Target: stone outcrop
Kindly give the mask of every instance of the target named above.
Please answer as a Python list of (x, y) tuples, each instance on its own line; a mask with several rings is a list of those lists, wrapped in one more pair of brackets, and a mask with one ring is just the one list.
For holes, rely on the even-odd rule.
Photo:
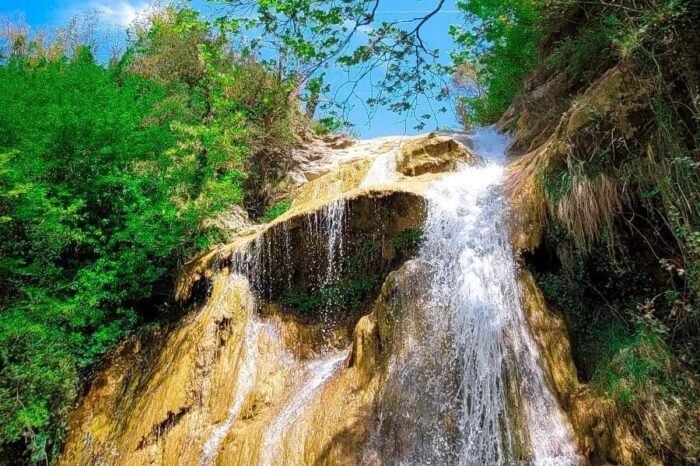
[[(69, 436), (59, 465), (141, 465), (202, 464), (235, 465), (266, 464), (272, 455), (276, 464), (362, 464), (365, 446), (375, 427), (377, 394), (383, 382), (396, 317), (386, 305), (397, 276), (405, 276), (404, 262), (411, 256), (390, 240), (405, 232), (420, 229), (425, 217), (424, 184), (417, 180), (370, 189), (360, 187), (372, 161), (356, 159), (294, 191), (292, 209), (268, 225), (243, 227), (232, 241), (198, 257), (183, 269), (177, 288), (178, 299), (193, 306), (193, 310), (175, 326), (134, 337), (114, 351), (71, 416)], [(291, 286), (312, 291), (324, 278), (330, 260), (327, 244), (332, 234), (339, 234), (344, 256), (359, 259), (361, 270), (369, 271), (387, 282), (355, 310), (336, 315), (294, 312), (284, 301)], [(342, 207), (342, 221), (336, 232), (329, 231), (329, 206)], [(327, 362), (324, 354), (339, 354), (339, 360)], [(352, 349), (337, 353), (337, 347)]]
[(405, 143), (401, 148), (397, 161), (397, 171), (406, 176), (418, 176), (430, 173), (440, 173), (455, 170), (460, 163), (476, 163), (476, 157), (472, 151), (452, 137), (435, 134), (431, 134), (425, 137), (413, 139)]
[[(60, 465), (157, 465), (190, 464), (243, 465), (264, 463), (272, 447), (276, 464), (299, 464), (356, 465), (366, 460), (365, 448), (375, 427), (377, 395), (386, 377), (387, 362), (393, 347), (393, 328), (401, 317), (393, 301), (398, 287), (413, 275), (412, 266), (406, 265), (388, 276), (375, 302), (357, 322), (351, 335), (352, 351), (338, 365), (325, 384), (294, 413), (290, 430), (274, 444), (268, 442), (276, 424), (283, 417), (291, 397), (300, 396), (298, 385), (305, 382), (309, 368), (306, 357), (317, 353), (318, 346), (313, 337), (322, 331), (319, 322), (304, 323), (285, 315), (278, 306), (263, 306), (264, 321), (256, 316), (259, 307), (246, 279), (232, 277), (226, 268), (214, 274), (211, 295), (201, 308), (170, 331), (150, 334), (123, 344), (112, 356), (70, 419), (71, 430)], [(237, 400), (240, 407), (236, 422), (223, 433), (215, 433), (225, 422)], [(255, 351), (255, 372), (246, 373), (248, 351)], [(216, 434), (222, 437), (207, 458), (207, 445)], [(241, 392), (241, 382), (235, 375), (253, 380), (247, 391)], [(250, 328), (258, 328), (257, 341), (251, 346)]]

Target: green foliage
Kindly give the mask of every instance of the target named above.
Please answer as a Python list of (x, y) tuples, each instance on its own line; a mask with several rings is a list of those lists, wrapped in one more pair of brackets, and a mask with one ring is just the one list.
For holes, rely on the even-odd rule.
[(390, 239), (391, 244), (398, 250), (403, 251), (415, 251), (419, 246), (422, 239), (423, 234), (421, 230), (417, 229), (408, 229), (395, 236)]
[[(236, 37), (257, 37), (248, 43), (244, 53), (262, 54), (290, 80), (290, 84), (307, 103), (307, 116), (310, 120), (315, 114), (317, 107), (326, 115), (343, 120), (352, 108), (351, 99), (357, 98), (357, 83), (371, 75), (373, 92), (370, 97), (361, 99), (362, 105), (368, 107), (385, 106), (392, 111), (408, 115), (415, 108), (418, 99), (443, 100), (449, 96), (444, 82), (445, 66), (439, 62), (439, 50), (431, 49), (429, 43), (420, 35), (424, 26), (446, 3), (438, 1), (433, 10), (416, 17), (390, 21), (378, 14), (379, 0), (208, 0), (223, 7), (224, 15), (216, 22)], [(348, 72), (348, 83), (331, 90), (330, 86), (323, 84), (324, 72), (334, 68)], [(423, 128), (435, 115), (413, 115), (416, 128)], [(446, 113), (447, 107), (435, 107), (434, 113)]]
[(599, 361), (592, 379), (604, 392), (625, 405), (630, 405), (634, 402), (636, 397), (646, 393), (645, 388), (650, 385), (664, 389), (667, 395), (672, 395), (669, 391), (672, 381), (668, 377), (667, 368), (670, 360), (670, 356), (661, 338), (645, 329), (639, 328), (632, 332), (618, 325), (611, 325), (597, 330), (595, 340), (599, 346)]
[[(552, 3), (544, 17), (585, 17), (586, 21), (578, 23), (559, 19), (552, 39), (547, 39), (551, 51), (545, 62), (550, 73), (564, 73), (568, 78), (570, 91), (592, 94), (573, 99), (588, 110), (588, 120), (584, 126), (565, 137), (567, 153), (552, 161), (541, 176), (550, 212), (561, 212), (561, 198), (568, 196), (568, 207), (590, 204), (590, 198), (601, 199), (607, 195), (600, 189), (586, 199), (582, 189), (571, 190), (572, 180), (590, 180), (602, 174), (616, 186), (616, 225), (599, 225), (600, 238), (608, 242), (610, 248), (594, 247), (605, 260), (591, 256), (588, 267), (597, 267), (598, 262), (617, 263), (621, 248), (640, 249), (636, 258), (619, 261), (638, 276), (648, 276), (650, 281), (645, 288), (636, 290), (635, 306), (621, 307), (629, 326), (642, 321), (645, 327), (659, 329), (669, 337), (674, 355), (698, 369), (697, 349), (700, 345), (700, 251), (698, 247), (700, 235), (700, 181), (697, 157), (700, 138), (700, 112), (696, 105), (685, 105), (698, 100), (697, 88), (691, 83), (698, 83), (697, 36), (688, 29), (697, 20), (690, 1), (651, 0), (643, 2), (622, 2), (615, 4), (562, 1)], [(600, 90), (588, 87), (613, 67), (618, 67), (625, 79), (621, 95), (609, 95), (604, 82)], [(591, 98), (617, 100), (606, 109), (590, 105)], [(611, 271), (601, 270), (589, 280), (592, 284), (604, 276), (616, 276)], [(658, 296), (674, 297), (663, 301)]]
[[(367, 237), (357, 244), (357, 249), (354, 254), (348, 254), (341, 259), (341, 268), (337, 278), (331, 282), (325, 284), (319, 288), (311, 287), (307, 289), (296, 287), (291, 287), (285, 291), (282, 297), (282, 302), (292, 308), (306, 314), (323, 310), (335, 310), (349, 313), (360, 310), (362, 305), (377, 289), (385, 272), (375, 261), (381, 260), (381, 245), (377, 238)], [(388, 239), (396, 251), (396, 256), (405, 258), (416, 252), (422, 238), (422, 231), (417, 229), (407, 229), (402, 232)]]
[(377, 276), (362, 276), (360, 277), (344, 277), (324, 286), (317, 290), (310, 291), (294, 288), (288, 290), (282, 299), (285, 304), (303, 313), (310, 313), (322, 309), (326, 310), (330, 309), (341, 310), (345, 312), (357, 311), (366, 298), (375, 290), (378, 284)]
[(32, 66), (14, 59), (0, 69), (0, 148), (4, 153), (0, 175), (0, 208), (3, 216), (0, 273), (0, 285), (8, 291), (9, 298), (0, 316), (0, 346), (2, 350), (2, 383), (4, 416), (7, 420), (0, 431), (0, 443), (15, 441), (21, 433), (48, 427), (51, 416), (62, 412), (74, 392), (76, 370), (92, 364), (96, 358), (133, 328), (137, 316), (129, 304), (151, 295), (151, 284), (162, 276), (174, 251), (197, 220), (188, 209), (181, 209), (171, 201), (172, 188), (184, 181), (163, 152), (176, 142), (166, 123), (142, 126), (155, 101), (164, 95), (158, 86), (130, 76), (117, 85), (116, 76), (95, 63), (86, 49), (72, 61), (64, 60)]
[(290, 208), (293, 202), (293, 198), (288, 198), (274, 204), (267, 209), (264, 214), (263, 219), (266, 222), (270, 222), (280, 216), (287, 212)]
[(345, 125), (341, 120), (337, 118), (332, 116), (321, 118), (316, 121), (312, 123), (312, 129), (316, 135), (322, 136), (330, 134), (335, 133), (341, 130)]
[(543, 174), (543, 185), (547, 198), (552, 202), (556, 202), (562, 199), (571, 190), (572, 177), (572, 173), (566, 169), (557, 171), (551, 169)]
[(110, 68), (96, 62), (88, 47), (77, 48), (70, 56), (17, 54), (0, 65), (0, 238), (0, 394), (0, 455), (34, 463), (49, 462), (60, 448), (66, 414), (80, 383), (101, 355), (158, 314), (152, 307), (168, 300), (169, 283), (179, 261), (222, 238), (216, 228), (203, 228), (204, 220), (243, 200), (247, 172), (256, 169), (259, 160), (251, 155), (250, 144), (260, 138), (275, 141), (268, 133), (290, 134), (288, 90), (264, 66), (232, 54), (223, 35), (217, 35), (190, 10), (165, 9), (157, 14), (148, 26), (136, 31), (132, 48)]
[(476, 123), (487, 124), (495, 122), (508, 107), (523, 87), (525, 76), (533, 69), (537, 62), (537, 48), (542, 35), (540, 22), (543, 2), (539, 0), (512, 0), (506, 1), (486, 0), (459, 1), (459, 7), (466, 15), (466, 26), (460, 28), (453, 26), (450, 32), (459, 48), (453, 57), (457, 65), (464, 65), (457, 72), (473, 74), (468, 80), (471, 90), (463, 99), (464, 110), (462, 116), (466, 124)]
[(552, 69), (564, 71), (578, 85), (589, 83), (599, 76), (601, 72), (609, 67), (613, 61), (614, 56), (612, 52), (613, 42), (621, 27), (621, 21), (613, 15), (608, 15), (589, 22), (577, 35), (568, 38), (561, 42), (554, 51), (547, 58), (547, 65)]

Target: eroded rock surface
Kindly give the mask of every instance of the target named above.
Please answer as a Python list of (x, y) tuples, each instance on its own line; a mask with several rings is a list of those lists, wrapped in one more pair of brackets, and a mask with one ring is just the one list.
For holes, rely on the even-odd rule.
[[(388, 348), (385, 317), (381, 282), (411, 256), (410, 239), (404, 234), (418, 231), (426, 216), (421, 183), (393, 183), (374, 190), (360, 186), (373, 161), (361, 158), (340, 164), (340, 168), (296, 189), (291, 210), (270, 224), (256, 227), (246, 224), (230, 244), (223, 245), (197, 258), (185, 268), (176, 292), (180, 300), (195, 303), (195, 309), (173, 328), (143, 335), (122, 345), (111, 357), (72, 416), (70, 433), (60, 464), (150, 465), (193, 464), (247, 465), (252, 464), (360, 464), (375, 420), (374, 402), (380, 386)], [(346, 308), (313, 302), (343, 285), (352, 291)], [(340, 271), (344, 267), (366, 280), (354, 282), (351, 275)]]
[[(457, 393), (460, 378), (440, 369), (451, 363), (449, 341), (434, 340), (435, 310), (430, 306), (427, 261), (415, 255), (429, 206), (425, 188), (445, 171), (471, 158), (471, 152), (453, 140), (441, 137), (363, 141), (339, 152), (366, 147), (371, 157), (342, 156), (337, 168), (293, 190), (291, 210), (268, 224), (242, 228), (231, 242), (199, 256), (184, 269), (176, 291), (179, 299), (192, 304), (192, 312), (171, 328), (152, 331), (124, 343), (111, 356), (70, 418), (70, 431), (60, 465), (322, 465), (393, 464), (396, 458), (420, 457), (421, 442), (446, 440), (453, 451), (459, 440), (458, 405), (449, 410), (439, 399), (431, 404), (431, 391), (415, 389), (433, 384)], [(574, 399), (577, 386), (564, 339), (546, 353), (547, 361), (563, 361), (551, 370), (553, 383), (564, 400)], [(531, 311), (534, 336), (544, 345), (550, 345), (551, 326), (535, 318), (541, 307)], [(410, 176), (397, 169), (396, 158), (402, 146), (408, 147), (413, 168)], [(439, 435), (432, 438), (423, 435), (424, 419), (410, 406), (421, 406)], [(432, 373), (443, 373), (443, 378), (431, 378)]]
[(476, 163), (476, 157), (472, 151), (452, 137), (441, 135), (432, 134), (425, 137), (414, 139), (402, 146), (397, 162), (397, 168), (399, 172), (407, 176), (419, 176), (428, 173), (438, 173), (455, 170), (459, 163)]

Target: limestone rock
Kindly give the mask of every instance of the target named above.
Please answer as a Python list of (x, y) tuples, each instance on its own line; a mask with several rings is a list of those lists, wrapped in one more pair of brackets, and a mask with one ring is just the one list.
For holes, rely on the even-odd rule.
[(550, 383), (570, 421), (575, 432), (578, 449), (583, 458), (603, 458), (607, 464), (633, 465), (642, 464), (660, 464), (651, 459), (647, 447), (634, 436), (629, 426), (622, 420), (612, 399), (597, 395), (586, 385), (579, 381), (572, 357), (566, 324), (562, 315), (546, 301), (532, 274), (526, 270), (519, 270), (518, 278), (524, 314), (533, 336), (541, 350), (543, 367)]
[(426, 137), (409, 141), (402, 147), (397, 160), (397, 170), (407, 176), (418, 176), (428, 173), (438, 173), (455, 170), (460, 162), (471, 163), (476, 162), (476, 156), (465, 146), (453, 138), (447, 136), (430, 134)]
[(241, 205), (233, 205), (214, 218), (205, 220), (203, 226), (205, 227), (216, 227), (229, 233), (229, 235), (236, 235), (241, 234), (253, 227), (253, 225), (246, 210)]
[(338, 134), (331, 134), (324, 137), (323, 140), (328, 146), (334, 149), (346, 149), (352, 146), (357, 142), (348, 135), (344, 133), (340, 133)]

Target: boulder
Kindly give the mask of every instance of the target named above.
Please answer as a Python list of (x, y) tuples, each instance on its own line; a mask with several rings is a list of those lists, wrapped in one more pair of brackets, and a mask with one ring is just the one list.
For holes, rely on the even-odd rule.
[(472, 151), (456, 140), (448, 136), (431, 134), (427, 136), (412, 140), (403, 145), (397, 158), (397, 171), (407, 176), (418, 176), (428, 173), (440, 173), (455, 170), (459, 163), (467, 163), (471, 164), (476, 162), (476, 157)]

